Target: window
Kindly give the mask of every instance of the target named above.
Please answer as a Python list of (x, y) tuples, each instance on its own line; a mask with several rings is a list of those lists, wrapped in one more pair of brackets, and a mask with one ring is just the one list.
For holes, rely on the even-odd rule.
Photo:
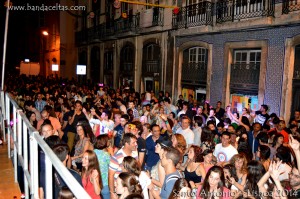
[(236, 49), (238, 50), (234, 50), (234, 55), (233, 64), (231, 65), (230, 84), (230, 92), (240, 94), (257, 96), (258, 94), (259, 78), (260, 74), (261, 54), (261, 50), (259, 49)]
[(200, 47), (194, 47), (189, 49), (189, 63), (206, 63), (207, 57), (207, 49)]
[(111, 51), (109, 51), (105, 53), (105, 70), (113, 70), (113, 52)]
[(261, 61), (261, 50), (236, 50), (234, 53), (234, 64), (257, 64), (259, 65)]
[(146, 51), (147, 59), (148, 60), (154, 60), (154, 45), (152, 44), (148, 46), (147, 47), (147, 51), (146, 49), (147, 53)]

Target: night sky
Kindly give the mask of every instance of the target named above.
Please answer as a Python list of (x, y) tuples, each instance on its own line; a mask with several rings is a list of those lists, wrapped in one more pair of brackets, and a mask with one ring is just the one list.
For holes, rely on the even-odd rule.
[[(30, 61), (37, 62), (39, 61), (39, 47), (40, 35), (39, 12), (29, 11), (10, 11), (9, 14), (8, 39), (7, 41), (6, 64), (6, 71), (13, 72), (15, 67), (19, 65), (20, 61), (24, 60), (24, 59), (29, 57)], [(2, 69), (3, 45), (4, 34), (5, 26), (6, 8), (4, 5), (5, 0), (1, 0), (0, 8), (0, 45), (1, 67)], [(26, 3), (22, 0), (12, 0), (13, 5), (23, 5)], [(34, 0), (29, 2), (33, 5), (36, 0)]]

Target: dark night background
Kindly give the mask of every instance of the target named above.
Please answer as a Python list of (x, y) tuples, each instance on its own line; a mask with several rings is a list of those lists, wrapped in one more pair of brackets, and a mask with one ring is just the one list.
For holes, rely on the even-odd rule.
[[(6, 63), (6, 72), (15, 72), (15, 67), (19, 65), (20, 61), (24, 60), (25, 58), (29, 58), (33, 62), (38, 62), (39, 60), (40, 27), (43, 26), (40, 14), (44, 14), (36, 11), (35, 11), (10, 11), (9, 16), (8, 35), (7, 40)], [(5, 29), (6, 7), (4, 6), (5, 0), (1, 0), (0, 9), (0, 40), (1, 66), (2, 69), (3, 48), (4, 34)], [(20, 5), (24, 5), (28, 2), (32, 5), (39, 5), (38, 0), (32, 0), (26, 2), (23, 0), (11, 0), (14, 6)]]

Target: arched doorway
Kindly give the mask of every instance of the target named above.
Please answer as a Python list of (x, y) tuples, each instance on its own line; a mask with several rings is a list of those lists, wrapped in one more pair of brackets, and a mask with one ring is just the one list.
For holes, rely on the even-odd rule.
[(195, 46), (185, 49), (183, 52), (182, 74), (181, 77), (182, 93), (183, 97), (187, 100), (188, 99), (188, 95), (193, 95), (194, 99), (198, 101), (203, 103), (205, 101), (206, 97), (207, 72), (208, 58), (208, 49), (199, 46)]
[(160, 46), (154, 43), (149, 43), (143, 47), (143, 58), (142, 75), (143, 83), (146, 91), (154, 91), (157, 96), (161, 86), (160, 84), (161, 66), (161, 57)]
[(291, 117), (295, 116), (294, 115), (295, 110), (300, 110), (300, 44), (299, 44), (295, 46), (295, 54), (294, 67), (292, 87), (292, 102)]
[(90, 76), (93, 83), (101, 83), (99, 82), (100, 80), (100, 48), (98, 46), (94, 46), (91, 50), (91, 59)]
[(120, 80), (120, 85), (126, 86), (133, 87), (133, 83), (134, 67), (134, 50), (133, 46), (129, 45), (127, 45), (122, 48), (121, 53), (120, 71), (120, 75), (119, 82)]

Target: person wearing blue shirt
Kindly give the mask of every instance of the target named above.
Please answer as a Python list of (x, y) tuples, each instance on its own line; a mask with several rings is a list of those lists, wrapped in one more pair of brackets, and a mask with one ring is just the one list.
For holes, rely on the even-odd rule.
[(156, 165), (159, 160), (159, 156), (155, 151), (156, 142), (160, 137), (160, 129), (159, 125), (153, 125), (152, 128), (152, 136), (149, 136), (146, 140), (146, 159), (145, 170), (151, 171), (151, 168), (155, 165)]

